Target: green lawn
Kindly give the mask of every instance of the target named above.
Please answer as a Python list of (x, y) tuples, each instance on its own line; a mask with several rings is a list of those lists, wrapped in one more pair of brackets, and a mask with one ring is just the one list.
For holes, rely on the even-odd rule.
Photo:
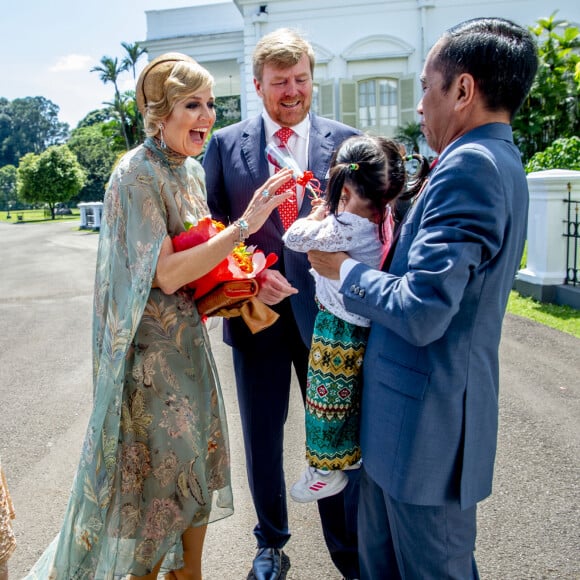
[[(542, 303), (528, 297), (524, 297), (515, 291), (511, 291), (509, 299), (507, 309), (509, 313), (530, 319), (547, 326), (568, 333), (580, 339), (580, 311), (570, 307), (546, 303)], [(520, 264), (520, 268), (524, 268), (527, 262), (527, 243), (526, 243)]]
[[(53, 221), (49, 213), (45, 213), (45, 209), (36, 209), (34, 210), (11, 210), (9, 214), (5, 211), (0, 212), (0, 222), (11, 223), (40, 222)], [(80, 213), (78, 209), (74, 208), (72, 210), (72, 215), (59, 215), (55, 216), (55, 220), (80, 220)], [(7, 218), (10, 214), (10, 219)]]
[(524, 317), (574, 336), (580, 339), (580, 311), (571, 307), (539, 302), (527, 297), (522, 297), (519, 293), (512, 291), (509, 298), (507, 311), (512, 314)]

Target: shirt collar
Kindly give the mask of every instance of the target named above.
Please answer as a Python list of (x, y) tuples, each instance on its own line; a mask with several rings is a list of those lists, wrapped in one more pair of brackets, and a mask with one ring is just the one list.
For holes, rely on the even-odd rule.
[[(274, 140), (274, 135), (282, 126), (273, 121), (264, 108), (262, 112), (262, 116), (264, 121), (265, 131), (267, 142), (270, 142)], [(292, 129), (300, 138), (307, 139), (310, 125), (310, 117), (308, 114), (305, 119), (296, 125), (292, 126)]]

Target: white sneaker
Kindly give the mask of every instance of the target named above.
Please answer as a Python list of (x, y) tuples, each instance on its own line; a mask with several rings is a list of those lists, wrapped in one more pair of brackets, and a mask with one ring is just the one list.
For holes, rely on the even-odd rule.
[(346, 486), (348, 482), (347, 476), (341, 471), (337, 470), (322, 472), (313, 467), (309, 466), (303, 473), (300, 479), (291, 487), (290, 494), (293, 500), (302, 503), (312, 502), (324, 498), (340, 493)]

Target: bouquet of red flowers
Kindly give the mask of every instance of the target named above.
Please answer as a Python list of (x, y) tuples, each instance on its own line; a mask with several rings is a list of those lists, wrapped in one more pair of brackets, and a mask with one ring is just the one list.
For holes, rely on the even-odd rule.
[[(249, 246), (240, 242), (224, 260), (202, 277), (185, 286), (192, 290), (201, 314), (207, 316), (221, 316), (225, 317), (242, 316), (250, 328), (254, 332), (272, 324), (279, 317), (265, 305), (255, 298), (259, 288), (255, 278), (260, 272), (274, 264), (278, 259), (275, 253), (271, 253), (266, 256), (254, 246)], [(197, 224), (185, 223), (186, 230), (172, 239), (174, 251), (183, 251), (206, 241), (224, 229), (224, 224), (205, 216)]]

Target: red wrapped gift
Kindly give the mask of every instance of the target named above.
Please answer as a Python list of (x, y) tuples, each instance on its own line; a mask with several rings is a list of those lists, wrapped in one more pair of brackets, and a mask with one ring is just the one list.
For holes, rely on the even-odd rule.
[[(275, 253), (271, 253), (267, 256), (255, 246), (248, 247), (241, 243), (221, 262), (206, 274), (200, 278), (186, 285), (190, 289), (194, 290), (194, 299), (204, 296), (220, 284), (227, 281), (253, 279), (262, 271), (275, 263), (278, 259)], [(224, 224), (208, 217), (200, 219), (196, 225), (186, 223), (186, 230), (172, 239), (174, 251), (182, 251), (195, 246), (208, 240), (225, 228)]]

